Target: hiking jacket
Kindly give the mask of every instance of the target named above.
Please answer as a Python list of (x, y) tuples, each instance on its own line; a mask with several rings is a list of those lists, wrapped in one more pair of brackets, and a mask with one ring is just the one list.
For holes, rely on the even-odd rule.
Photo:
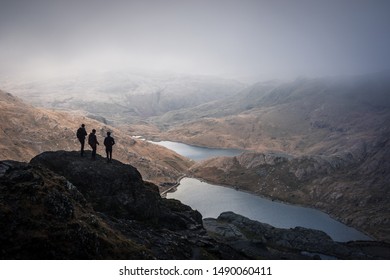
[(112, 149), (112, 147), (115, 143), (114, 138), (110, 137), (112, 136), (107, 136), (104, 141), (104, 145), (105, 145), (107, 149)]

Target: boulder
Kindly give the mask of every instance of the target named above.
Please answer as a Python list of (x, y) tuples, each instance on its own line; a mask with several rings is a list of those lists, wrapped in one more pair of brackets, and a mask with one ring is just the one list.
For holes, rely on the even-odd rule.
[(91, 204), (95, 211), (102, 212), (110, 216), (121, 219), (126, 219), (143, 221), (144, 220), (174, 229), (198, 228), (202, 226), (202, 218), (199, 212), (193, 210), (189, 207), (177, 201), (162, 199), (157, 186), (151, 183), (143, 181), (141, 176), (137, 169), (130, 165), (114, 160), (108, 164), (101, 156), (97, 155), (96, 160), (92, 160), (88, 151), (85, 157), (80, 157), (78, 152), (55, 151), (57, 152), (45, 152), (37, 156), (31, 160), (31, 164), (35, 166), (43, 166), (67, 178), (84, 196)]

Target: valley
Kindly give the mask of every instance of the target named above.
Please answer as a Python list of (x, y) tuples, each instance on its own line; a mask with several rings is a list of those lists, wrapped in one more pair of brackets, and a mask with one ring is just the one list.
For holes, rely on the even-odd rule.
[[(78, 144), (73, 133), (83, 121), (88, 128), (99, 127), (98, 133), (102, 138), (107, 129), (111, 130), (118, 141), (114, 154), (118, 159), (135, 166), (141, 173), (144, 179), (165, 186), (175, 184), (180, 177), (186, 175), (196, 177), (217, 184), (238, 188), (273, 199), (312, 207), (324, 211), (340, 221), (356, 228), (379, 240), (390, 241), (389, 183), (390, 179), (390, 71), (366, 75), (346, 77), (302, 78), (287, 82), (276, 81), (262, 82), (247, 86), (232, 81), (210, 80), (187, 78), (182, 81), (178, 79), (148, 79), (140, 77), (115, 75), (110, 84), (108, 77), (86, 79), (85, 83), (68, 81), (66, 86), (50, 83), (38, 89), (33, 83), (28, 87), (7, 82), (7, 92), (11, 87), (13, 95), (29, 100), (30, 96), (33, 104), (48, 107), (52, 109), (35, 108), (2, 92), (2, 112), (9, 112), (6, 117), (2, 116), (2, 158), (27, 160), (45, 150), (77, 150)], [(228, 148), (246, 150), (242, 155), (231, 157), (221, 157), (194, 162), (162, 147), (131, 137), (139, 134), (149, 140), (166, 140), (213, 148)], [(59, 95), (64, 88), (68, 88), (67, 94)]]

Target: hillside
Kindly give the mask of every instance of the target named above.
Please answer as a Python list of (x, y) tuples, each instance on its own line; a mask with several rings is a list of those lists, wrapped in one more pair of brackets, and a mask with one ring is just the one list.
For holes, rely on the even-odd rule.
[[(174, 183), (192, 164), (189, 160), (163, 147), (140, 140), (136, 140), (120, 130), (82, 115), (65, 111), (57, 111), (35, 107), (26, 104), (11, 94), (0, 91), (0, 160), (6, 160), (28, 161), (33, 157), (44, 151), (61, 150), (71, 151), (80, 149), (80, 145), (76, 137), (76, 131), (81, 123), (85, 123), (88, 134), (94, 127), (97, 131), (98, 140), (101, 144), (98, 148), (98, 154), (105, 155), (103, 141), (107, 131), (111, 131), (116, 141), (113, 153), (113, 157), (127, 163), (131, 163), (141, 172), (145, 179), (157, 183)], [(86, 144), (86, 150), (91, 148)]]
[(390, 241), (390, 212), (388, 206), (390, 198), (390, 189), (388, 183), (390, 179), (390, 143), (388, 138), (376, 143), (373, 147), (366, 150), (355, 150), (347, 152), (342, 156), (314, 156), (286, 157), (273, 154), (251, 153), (245, 153), (239, 156), (230, 158), (215, 158), (195, 164), (191, 169), (192, 175), (213, 183), (237, 188), (270, 198), (294, 204), (298, 204), (316, 208), (328, 213), (345, 224), (349, 225), (362, 231), (379, 240)]
[(248, 88), (231, 98), (201, 105), (195, 108), (173, 111), (153, 120), (153, 123), (159, 125), (162, 129), (162, 133), (158, 134), (151, 132), (151, 136), (193, 144), (211, 147), (223, 147), (238, 148), (259, 151), (274, 151), (297, 155), (308, 154), (335, 154), (360, 142), (368, 144), (385, 135), (390, 131), (390, 72), (386, 72), (358, 77), (336, 78), (301, 79), (287, 83), (258, 83)]
[[(168, 112), (162, 115), (149, 117), (139, 121), (133, 118), (128, 121), (138, 124), (125, 124), (114, 128), (95, 120), (73, 114), (28, 106), (12, 96), (2, 93), (2, 153), (10, 159), (27, 160), (45, 150), (78, 150), (78, 144), (73, 133), (80, 123), (86, 123), (88, 129), (97, 128), (101, 140), (107, 129), (111, 130), (118, 144), (114, 149), (114, 157), (135, 166), (147, 180), (169, 186), (190, 169), (191, 174), (214, 183), (237, 187), (264, 196), (296, 204), (302, 204), (323, 210), (339, 220), (381, 240), (389, 240), (390, 216), (387, 205), (390, 198), (388, 182), (390, 171), (389, 159), (390, 119), (390, 71), (357, 77), (302, 79), (284, 83), (280, 82), (257, 83), (236, 94), (219, 95), (217, 100)], [(132, 138), (127, 135), (141, 135), (151, 138), (177, 141), (209, 147), (225, 147), (245, 149), (249, 152), (238, 157), (212, 159), (195, 164), (164, 148)]]
[(388, 211), (390, 171), (390, 149), (389, 145), (390, 133), (390, 71), (365, 76), (341, 78), (300, 79), (287, 83), (258, 83), (246, 89), (239, 94), (229, 99), (201, 105), (191, 110), (186, 109), (169, 113), (154, 119), (155, 123), (171, 123), (172, 125), (159, 134), (152, 130), (150, 136), (209, 147), (227, 147), (244, 149), (252, 151), (233, 158), (217, 158), (198, 163), (191, 168), (193, 175), (214, 183), (236, 187), (261, 195), (295, 204), (302, 204), (320, 209), (345, 223), (383, 240), (390, 240), (390, 212)]

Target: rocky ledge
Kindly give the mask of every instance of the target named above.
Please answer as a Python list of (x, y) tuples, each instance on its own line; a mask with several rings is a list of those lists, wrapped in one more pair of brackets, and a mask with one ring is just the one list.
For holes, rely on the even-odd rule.
[(335, 242), (324, 232), (317, 230), (300, 227), (289, 229), (276, 228), (271, 225), (252, 220), (232, 212), (224, 212), (216, 219), (208, 218), (204, 220), (204, 226), (210, 235), (217, 240), (223, 243), (228, 244), (237, 251), (248, 256), (255, 258), (260, 255), (270, 258), (285, 259), (301, 259), (307, 258), (328, 259), (390, 259), (390, 244), (383, 242), (362, 241), (346, 242)]
[(160, 198), (157, 186), (143, 181), (141, 176), (135, 168), (115, 160), (109, 164), (102, 158), (98, 156), (96, 161), (92, 161), (89, 153), (83, 158), (76, 152), (57, 151), (40, 154), (28, 163), (0, 160), (0, 259), (255, 259), (304, 259), (317, 258), (319, 253), (339, 258), (368, 259), (389, 258), (389, 247), (387, 243), (370, 242), (362, 244), (342, 244), (334, 242), (323, 233), (305, 229), (279, 230), (231, 213), (221, 215), (217, 220), (203, 219), (200, 213), (176, 200)]

